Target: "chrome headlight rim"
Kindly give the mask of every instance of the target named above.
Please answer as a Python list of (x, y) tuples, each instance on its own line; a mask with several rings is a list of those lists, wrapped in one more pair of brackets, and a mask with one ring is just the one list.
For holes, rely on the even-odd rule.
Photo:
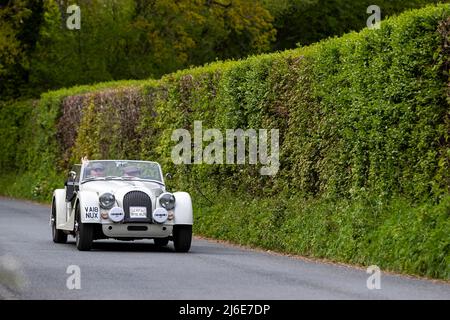
[(115, 204), (115, 197), (112, 193), (106, 192), (107, 193), (103, 193), (99, 198), (99, 203), (101, 208), (106, 209), (111, 209)]
[(175, 197), (172, 193), (166, 192), (167, 193), (163, 193), (159, 198), (159, 203), (161, 207), (169, 211), (169, 210), (173, 210), (175, 206)]

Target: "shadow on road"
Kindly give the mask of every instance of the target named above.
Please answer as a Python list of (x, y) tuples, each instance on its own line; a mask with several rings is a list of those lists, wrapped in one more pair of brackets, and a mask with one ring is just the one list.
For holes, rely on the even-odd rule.
[[(169, 243), (167, 246), (161, 247), (157, 246), (150, 242), (130, 242), (108, 241), (101, 241), (97, 242), (93, 242), (92, 251), (129, 252), (175, 252), (172, 244)], [(73, 246), (76, 250), (74, 241), (68, 241), (67, 244)]]

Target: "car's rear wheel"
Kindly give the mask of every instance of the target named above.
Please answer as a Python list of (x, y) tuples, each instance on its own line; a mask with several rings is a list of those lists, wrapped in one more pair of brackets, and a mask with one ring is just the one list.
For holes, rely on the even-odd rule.
[(61, 230), (57, 229), (56, 224), (57, 226), (56, 215), (56, 211), (55, 200), (53, 200), (51, 212), (51, 220), (52, 236), (53, 242), (58, 243), (66, 243), (67, 241), (67, 234), (65, 233)]
[(177, 252), (188, 252), (191, 246), (192, 236), (192, 225), (175, 225), (173, 229), (173, 240), (176, 253)]
[(154, 240), (154, 244), (159, 247), (162, 247), (167, 245), (169, 241), (169, 238), (155, 238)]
[(79, 251), (87, 251), (91, 250), (92, 246), (94, 229), (93, 230), (94, 225), (92, 224), (81, 223), (81, 218), (79, 210), (79, 208), (78, 207), (76, 213), (75, 230), (76, 246)]

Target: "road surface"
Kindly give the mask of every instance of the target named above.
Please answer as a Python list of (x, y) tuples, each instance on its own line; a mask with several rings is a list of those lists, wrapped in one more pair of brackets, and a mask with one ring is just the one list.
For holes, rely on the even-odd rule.
[[(197, 300), (210, 299), (228, 300), (239, 299), (296, 299), (450, 299), (450, 284), (381, 273), (380, 289), (368, 290), (367, 285), (368, 274), (362, 269), (313, 261), (242, 248), (195, 238), (189, 253), (175, 253), (171, 242), (167, 248), (157, 249), (151, 241), (125, 242), (106, 240), (94, 243), (94, 249), (89, 252), (77, 251), (72, 236), (67, 244), (52, 243), (49, 222), (49, 207), (28, 202), (0, 198), (0, 298), (9, 299), (189, 299)], [(80, 271), (79, 283), (74, 276)]]

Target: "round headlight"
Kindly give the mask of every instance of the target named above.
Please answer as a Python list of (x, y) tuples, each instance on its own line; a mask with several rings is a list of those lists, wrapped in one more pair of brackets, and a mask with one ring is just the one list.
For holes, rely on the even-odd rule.
[(173, 194), (167, 193), (165, 193), (160, 196), (159, 200), (161, 207), (165, 208), (167, 210), (172, 210), (175, 206), (175, 198)]
[(101, 195), (99, 199), (100, 207), (104, 209), (109, 209), (113, 207), (115, 203), (115, 198), (113, 194), (109, 193), (105, 193)]

